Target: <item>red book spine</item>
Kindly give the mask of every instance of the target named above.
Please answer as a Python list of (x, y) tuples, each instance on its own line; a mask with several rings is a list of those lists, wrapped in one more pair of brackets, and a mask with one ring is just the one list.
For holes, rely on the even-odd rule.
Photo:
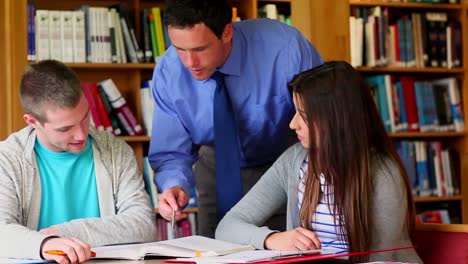
[(407, 116), (408, 128), (408, 132), (419, 132), (419, 121), (417, 108), (416, 101), (414, 86), (414, 79), (409, 77), (401, 77), (400, 80), (402, 84), (405, 104)]
[(83, 82), (83, 88), (85, 96), (88, 102), (91, 115), (94, 124), (97, 129), (103, 131), (104, 127), (102, 123), (97, 109), (92, 90), (92, 85), (96, 84), (92, 83)]
[(106, 110), (98, 89), (97, 85), (95, 83), (91, 83), (90, 88), (91, 88), (91, 92), (93, 96), (95, 103), (96, 108), (99, 115), (100, 120), (103, 126), (104, 130), (112, 133), (113, 130), (111, 122), (108, 114)]
[(109, 101), (116, 112), (120, 122), (122, 123), (127, 131), (129, 135), (143, 135), (144, 133), (143, 127), (141, 125), (137, 120), (135, 116), (127, 104), (125, 98), (123, 98), (120, 92), (117, 87), (111, 79), (107, 79), (99, 83), (108, 97)]

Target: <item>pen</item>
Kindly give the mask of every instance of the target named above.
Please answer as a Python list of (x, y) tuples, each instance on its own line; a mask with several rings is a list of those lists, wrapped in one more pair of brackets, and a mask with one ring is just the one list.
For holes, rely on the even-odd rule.
[[(46, 250), (45, 253), (53, 255), (65, 256), (68, 255), (64, 252), (60, 250)], [(91, 252), (91, 257), (96, 257), (96, 253), (92, 251)]]
[(173, 230), (175, 226), (175, 210), (172, 211), (171, 226)]

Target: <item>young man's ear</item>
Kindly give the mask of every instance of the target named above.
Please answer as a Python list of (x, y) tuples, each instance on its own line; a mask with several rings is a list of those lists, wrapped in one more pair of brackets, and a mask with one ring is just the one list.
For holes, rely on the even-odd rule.
[(23, 115), (23, 119), (25, 120), (27, 124), (34, 128), (35, 128), (39, 125), (39, 121), (31, 114), (28, 113)]

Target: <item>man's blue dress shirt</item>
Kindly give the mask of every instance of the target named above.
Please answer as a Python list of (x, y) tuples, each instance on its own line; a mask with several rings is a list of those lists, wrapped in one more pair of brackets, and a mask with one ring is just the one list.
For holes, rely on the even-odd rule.
[[(322, 59), (316, 50), (303, 36), (298, 30), (283, 23), (267, 19), (257, 19), (233, 23), (233, 34), (231, 55), (219, 70), (226, 75), (225, 82), (232, 102), (239, 131), (239, 141), (241, 153), (241, 167), (248, 167), (273, 162), (293, 141), (296, 135), (288, 128), (295, 111), (291, 95), (288, 90), (287, 84), (296, 74), (323, 63)], [(153, 118), (153, 127), (149, 152), (149, 160), (156, 173), (156, 182), (160, 191), (175, 186), (181, 186), (188, 192), (194, 185), (192, 166), (198, 157), (197, 150), (200, 145), (214, 145), (213, 114), (213, 101), (216, 82), (211, 79), (201, 81), (194, 79), (180, 60), (175, 49), (171, 46), (158, 63), (154, 71), (152, 92), (156, 103)]]

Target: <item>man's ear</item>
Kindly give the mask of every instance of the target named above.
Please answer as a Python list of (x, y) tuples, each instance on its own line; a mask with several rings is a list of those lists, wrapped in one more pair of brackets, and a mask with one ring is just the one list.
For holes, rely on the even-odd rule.
[(39, 121), (31, 114), (25, 114), (24, 113), (23, 118), (26, 122), (29, 125), (34, 128), (35, 128), (39, 125)]

